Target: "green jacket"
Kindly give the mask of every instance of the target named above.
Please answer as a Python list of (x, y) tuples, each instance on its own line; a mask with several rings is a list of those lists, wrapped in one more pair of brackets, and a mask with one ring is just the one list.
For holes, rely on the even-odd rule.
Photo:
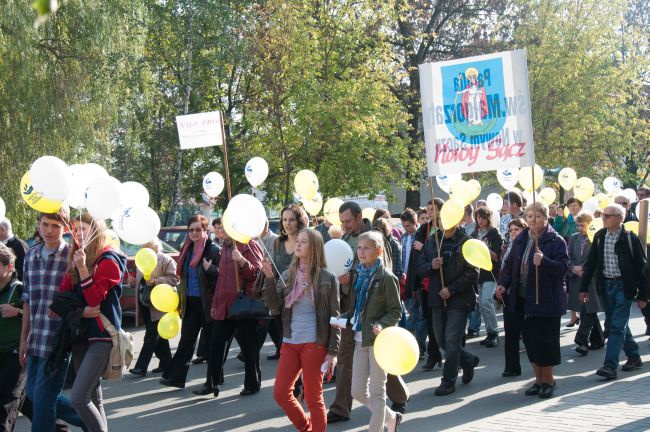
[[(399, 282), (394, 274), (382, 264), (372, 276), (368, 290), (367, 297), (362, 313), (362, 346), (366, 347), (374, 344), (375, 336), (371, 329), (373, 325), (378, 324), (385, 328), (395, 326), (401, 318), (402, 311), (402, 307), (399, 294)], [(354, 314), (354, 303), (346, 313), (342, 314), (343, 317), (348, 319), (348, 328), (351, 327), (350, 320)], [(354, 283), (350, 284), (353, 288)]]

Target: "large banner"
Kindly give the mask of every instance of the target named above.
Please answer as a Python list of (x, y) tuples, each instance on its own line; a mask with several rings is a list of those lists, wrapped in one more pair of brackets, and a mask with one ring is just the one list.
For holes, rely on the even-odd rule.
[(219, 111), (214, 111), (180, 116), (176, 116), (179, 139), (181, 149), (191, 149), (218, 145), (222, 145), (221, 124), (221, 117)]
[(534, 165), (534, 149), (526, 54), (524, 50), (512, 51), (420, 65), (420, 84), (427, 163), (429, 176), (474, 172)]

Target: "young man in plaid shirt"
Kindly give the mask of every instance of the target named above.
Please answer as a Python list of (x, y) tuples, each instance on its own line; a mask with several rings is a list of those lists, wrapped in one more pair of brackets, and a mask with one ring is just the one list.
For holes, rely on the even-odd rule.
[(19, 355), (20, 364), (27, 367), (27, 394), (33, 405), (32, 432), (45, 432), (54, 431), (57, 417), (73, 425), (82, 427), (83, 423), (72, 407), (67, 397), (61, 394), (67, 370), (67, 363), (52, 375), (45, 374), (45, 366), (54, 345), (56, 330), (61, 319), (48, 313), (49, 307), (59, 289), (60, 283), (68, 268), (68, 256), (70, 247), (63, 239), (64, 228), (68, 225), (68, 210), (61, 209), (57, 214), (39, 214), (39, 231), (44, 243), (31, 248), (25, 256), (23, 279), (24, 284), (22, 328)]

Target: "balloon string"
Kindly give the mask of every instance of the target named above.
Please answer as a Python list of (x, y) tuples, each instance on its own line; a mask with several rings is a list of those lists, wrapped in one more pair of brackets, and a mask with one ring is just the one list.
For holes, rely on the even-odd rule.
[(263, 241), (260, 239), (259, 243), (262, 247), (263, 249), (266, 253), (273, 267), (277, 273), (285, 288), (287, 287), (286, 283), (282, 277), (269, 252), (265, 246)]
[(79, 220), (80, 230), (79, 230), (81, 238), (80, 237), (81, 245), (82, 250), (85, 246), (83, 235), (83, 229), (81, 228), (82, 220), (82, 211), (83, 210), (79, 209)]

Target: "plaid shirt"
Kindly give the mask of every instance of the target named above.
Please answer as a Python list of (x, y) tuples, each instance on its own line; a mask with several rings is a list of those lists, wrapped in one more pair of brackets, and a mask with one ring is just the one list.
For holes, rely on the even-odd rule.
[(619, 229), (613, 233), (608, 230), (606, 233), (605, 238), (603, 258), (603, 276), (607, 278), (613, 278), (620, 277), (621, 275), (618, 259), (615, 250), (615, 245), (619, 238), (622, 231), (620, 226)]
[(53, 348), (55, 334), (60, 318), (50, 318), (47, 314), (48, 309), (58, 291), (62, 280), (68, 268), (68, 254), (70, 246), (63, 240), (57, 251), (50, 255), (46, 262), (41, 256), (43, 244), (37, 246), (30, 249), (25, 256), (23, 280), (24, 284), (24, 292), (22, 298), (24, 302), (29, 304), (30, 318), (30, 332), (28, 342), (28, 356), (43, 358), (48, 357)]

